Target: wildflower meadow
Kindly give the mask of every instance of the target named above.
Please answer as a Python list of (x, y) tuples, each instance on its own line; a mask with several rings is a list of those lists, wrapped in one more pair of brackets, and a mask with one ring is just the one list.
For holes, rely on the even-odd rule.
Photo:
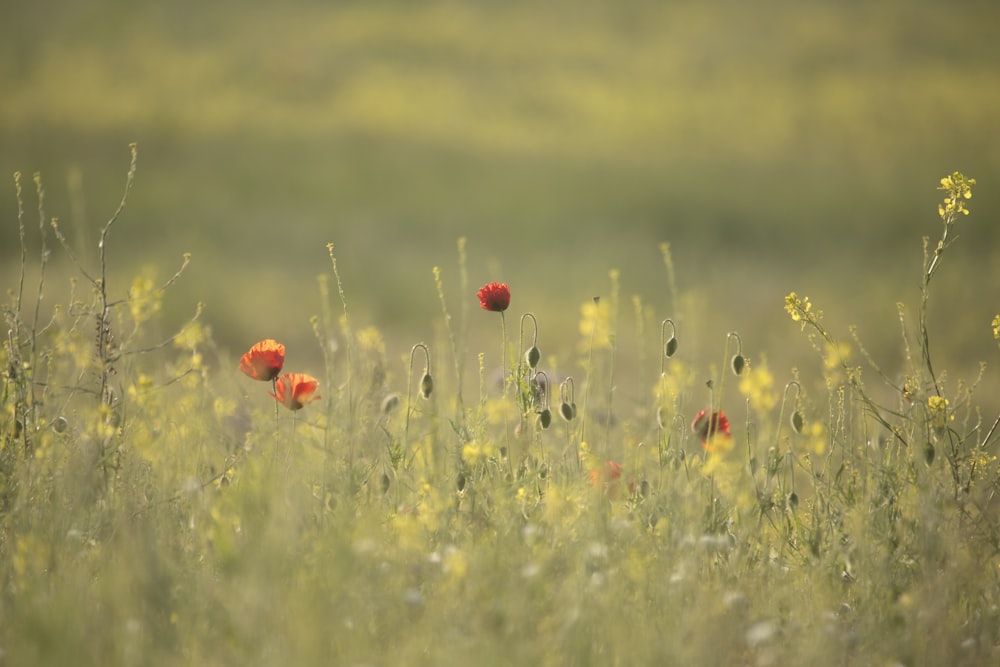
[[(111, 281), (112, 243), (138, 179), (138, 147), (133, 145), (121, 203), (97, 231), (97, 256), (80, 256), (70, 233), (45, 210), (45, 181), (14, 176), (21, 273), (4, 301), (0, 433), (0, 664), (19, 665), (985, 665), (1000, 662), (1000, 467), (996, 457), (999, 416), (984, 410), (976, 390), (988, 367), (969, 379), (938, 366), (927, 313), (961, 228), (976, 222), (972, 194), (991, 185), (954, 171), (939, 181), (940, 206), (929, 211), (914, 303), (885, 305), (898, 313), (901, 373), (868, 352), (857, 330), (824, 317), (824, 306), (790, 287), (770, 300), (775, 325), (792, 331), (812, 362), (797, 368), (770, 365), (767, 350), (743, 340), (737, 320), (725, 332), (699, 331), (678, 294), (670, 244), (659, 246), (664, 298), (654, 304), (621, 298), (618, 269), (608, 270), (606, 291), (580, 303), (578, 322), (519, 308), (517, 283), (504, 277), (470, 285), (467, 242), (459, 238), (456, 271), (427, 266), (426, 281), (439, 297), (433, 336), (400, 344), (354, 316), (352, 295), (340, 272), (336, 244), (314, 249), (330, 258), (318, 314), (302, 313), (313, 349), (264, 336), (232, 351), (218, 344), (198, 302), (176, 329), (167, 327), (162, 304), (193, 260), (186, 256), (158, 283), (141, 274), (125, 285)], [(48, 305), (46, 263), (58, 253), (75, 267), (65, 302)], [(547, 330), (576, 330), (576, 345), (547, 348)], [(1000, 342), (1000, 315), (980, 323), (982, 337)], [(708, 362), (689, 353), (695, 340), (712, 351)]]

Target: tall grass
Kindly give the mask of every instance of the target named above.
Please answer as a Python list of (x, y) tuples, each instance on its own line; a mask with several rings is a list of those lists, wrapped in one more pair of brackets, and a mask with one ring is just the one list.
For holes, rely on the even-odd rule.
[[(609, 275), (608, 296), (582, 304), (577, 349), (545, 350), (546, 312), (524, 313), (516, 341), (505, 318), (492, 339), (468, 337), (469, 319), (494, 315), (469, 308), (465, 244), (458, 245), (458, 291), (441, 268), (427, 272), (442, 301), (433, 340), (390, 350), (378, 329), (349, 319), (349, 294), (329, 247), (337, 296), (320, 280), (324, 312), (312, 322), (326, 368), (300, 367), (306, 351), (288, 347), (283, 366), (321, 378), (318, 400), (274, 406), (265, 385), (240, 374), (238, 361), (216, 348), (199, 312), (177, 332), (161, 331), (162, 299), (184, 270), (161, 282), (142, 275), (126, 286), (107, 282), (107, 244), (137, 174), (134, 147), (125, 198), (101, 231), (98, 267), (77, 263), (81, 279), (70, 302), (44, 309), (45, 273), (37, 272), (38, 307), (25, 307), (28, 268), (43, 268), (50, 252), (73, 248), (45, 211), (42, 179), (35, 178), (42, 248), (26, 246), (26, 196), (16, 179), (22, 277), (5, 306), (0, 471), (0, 658), (7, 664), (713, 664), (991, 664), (1000, 658), (1000, 533), (995, 504), (1000, 472), (994, 455), (997, 419), (975, 409), (975, 379), (951, 378), (931, 360), (948, 339), (929, 330), (925, 312), (974, 182), (956, 174), (942, 180), (941, 244), (928, 243), (916, 320), (899, 305), (906, 373), (901, 379), (882, 374), (857, 337), (842, 339), (808, 298), (790, 293), (784, 307), (819, 353), (815, 366), (778, 370), (740, 338), (737, 321), (716, 343), (720, 362), (703, 363), (686, 351), (716, 334), (698, 331), (687, 300), (678, 296), (668, 245), (663, 248), (672, 311), (634, 301), (634, 325), (620, 313), (616, 270)], [(479, 356), (478, 397), (463, 396), (466, 352)]]

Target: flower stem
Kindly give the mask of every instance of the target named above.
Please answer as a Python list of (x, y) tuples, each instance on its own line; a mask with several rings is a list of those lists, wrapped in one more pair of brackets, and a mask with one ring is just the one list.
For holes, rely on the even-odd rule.
[(502, 332), (502, 351), (501, 358), (502, 380), (502, 407), (504, 422), (505, 439), (509, 472), (513, 480), (512, 452), (511, 448), (508, 417), (507, 410), (507, 390), (508, 384), (506, 367), (507, 347), (507, 336), (505, 314), (501, 309), (500, 313)]

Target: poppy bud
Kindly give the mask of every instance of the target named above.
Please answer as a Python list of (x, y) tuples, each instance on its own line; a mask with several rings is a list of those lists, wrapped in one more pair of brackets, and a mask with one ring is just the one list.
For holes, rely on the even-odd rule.
[(60, 416), (54, 419), (52, 423), (52, 428), (54, 432), (59, 433), (63, 433), (67, 430), (68, 426), (67, 420), (64, 417)]
[(390, 486), (391, 480), (387, 473), (383, 473), (380, 481), (383, 494), (387, 492)]
[(525, 358), (526, 362), (530, 368), (535, 369), (539, 363), (540, 357), (540, 351), (536, 346), (532, 346), (525, 354)]
[(429, 373), (425, 373), (421, 381), (420, 388), (420, 395), (427, 400), (433, 391), (434, 385), (432, 377)]
[(456, 489), (459, 493), (463, 493), (466, 486), (467, 480), (465, 473), (460, 472), (456, 480)]
[(388, 395), (383, 399), (382, 406), (382, 412), (387, 415), (397, 407), (399, 403), (399, 396), (393, 393)]
[(799, 501), (797, 494), (793, 490), (787, 497), (787, 503), (789, 508), (793, 510), (797, 508)]
[(930, 442), (926, 442), (924, 449), (924, 455), (925, 461), (927, 465), (931, 465), (935, 459), (936, 453), (934, 446)]
[(796, 409), (792, 414), (790, 420), (791, 426), (796, 434), (801, 434), (803, 429), (804, 423), (804, 418), (801, 412)]
[(665, 345), (664, 352), (665, 357), (669, 358), (673, 356), (676, 352), (678, 347), (678, 342), (675, 336), (671, 336), (671, 338), (667, 341)]
[(546, 408), (538, 413), (538, 422), (539, 426), (543, 429), (547, 429), (550, 425), (552, 420), (552, 415), (550, 409)]
[(563, 402), (560, 407), (560, 414), (563, 419), (567, 421), (571, 421), (575, 417), (576, 413), (576, 408), (575, 403)]
[(744, 357), (740, 354), (736, 354), (731, 361), (731, 367), (735, 375), (741, 375), (746, 365), (746, 361)]

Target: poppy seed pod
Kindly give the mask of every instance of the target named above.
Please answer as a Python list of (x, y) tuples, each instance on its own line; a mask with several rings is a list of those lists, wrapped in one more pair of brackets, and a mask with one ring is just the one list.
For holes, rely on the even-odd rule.
[(669, 358), (673, 356), (676, 352), (678, 347), (678, 342), (676, 336), (672, 336), (666, 343), (664, 349), (664, 353), (665, 357)]
[(740, 354), (736, 354), (731, 361), (731, 367), (735, 375), (741, 375), (746, 365), (746, 361), (744, 357)]
[(539, 363), (540, 357), (540, 352), (537, 346), (532, 346), (525, 354), (525, 360), (530, 368), (535, 369)]
[(433, 391), (434, 385), (433, 379), (429, 373), (425, 373), (420, 384), (420, 394), (424, 399), (428, 399)]

